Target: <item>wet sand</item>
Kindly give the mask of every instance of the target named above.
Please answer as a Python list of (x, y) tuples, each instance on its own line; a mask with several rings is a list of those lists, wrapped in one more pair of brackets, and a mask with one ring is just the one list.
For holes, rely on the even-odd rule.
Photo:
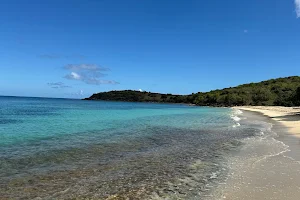
[(295, 136), (300, 138), (300, 107), (292, 107), (262, 106), (248, 106), (246, 107), (237, 107), (238, 109), (243, 110), (258, 112), (275, 120), (279, 122), (283, 125), (288, 128), (288, 130), (289, 134), (293, 134)]
[[(299, 128), (300, 123), (299, 108), (269, 107), (238, 107), (238, 109), (243, 110), (245, 115), (251, 116), (255, 119), (264, 121), (272, 124), (272, 131), (276, 132), (278, 136), (274, 138), (273, 145), (271, 139), (269, 140), (270, 146), (266, 145), (266, 140), (261, 142), (257, 141), (249, 142), (242, 151), (237, 154), (231, 162), (231, 170), (227, 182), (217, 190), (221, 199), (240, 200), (253, 200), (251, 199), (262, 200), (270, 199), (275, 200), (280, 200), (284, 199), (289, 200), (298, 200), (300, 196), (300, 132)], [(277, 144), (279, 148), (278, 151), (264, 151), (268, 148)], [(257, 113), (262, 113), (262, 115)]]
[(254, 112), (263, 114), (265, 116), (273, 120), (274, 127), (274, 131), (279, 133), (279, 137), (277, 139), (281, 141), (289, 146), (289, 151), (285, 152), (285, 155), (290, 157), (300, 162), (300, 107), (291, 107), (271, 106), (249, 106), (245, 107), (236, 107), (241, 110)]

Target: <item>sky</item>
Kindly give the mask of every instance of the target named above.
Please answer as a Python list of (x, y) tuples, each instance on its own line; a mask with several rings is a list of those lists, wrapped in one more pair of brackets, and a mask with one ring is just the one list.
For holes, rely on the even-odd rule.
[(229, 0), (225, 1), (215, 0), (73, 0), (55, 0), (33, 1), (1, 0), (0, 17), (0, 95), (49, 97), (82, 98), (97, 92), (128, 89), (177, 94), (187, 94), (206, 91), (274, 78), (300, 75), (300, 0), (257, 0), (245, 1)]

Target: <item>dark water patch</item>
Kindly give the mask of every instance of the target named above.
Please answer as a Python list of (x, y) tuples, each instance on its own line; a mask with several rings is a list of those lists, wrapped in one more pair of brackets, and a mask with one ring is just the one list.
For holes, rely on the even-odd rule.
[(14, 124), (21, 123), (22, 123), (22, 120), (9, 119), (1, 118), (0, 116), (0, 125)]
[(235, 131), (231, 129), (225, 129), (221, 132), (213, 130), (196, 131), (166, 127), (153, 127), (145, 130), (151, 133), (139, 137), (127, 136), (113, 142), (91, 144), (84, 147), (78, 147), (42, 152), (23, 157), (7, 157), (1, 160), (0, 169), (1, 167), (0, 181), (1, 185), (0, 194), (3, 198), (18, 198), (31, 199), (37, 197), (48, 199), (59, 198), (67, 199), (75, 198), (102, 199), (106, 198), (125, 199), (144, 199), (154, 195), (163, 198), (174, 196), (187, 199), (190, 195), (199, 197), (206, 192), (205, 186), (214, 180), (213, 173), (221, 170), (221, 164), (224, 159), (224, 155), (240, 146), (239, 139), (246, 137), (253, 136), (253, 130), (243, 130)]
[(17, 108), (10, 111), (10, 115), (25, 116), (39, 116), (60, 115), (56, 112), (60, 110), (62, 110), (57, 108), (51, 107), (36, 107), (34, 108)]

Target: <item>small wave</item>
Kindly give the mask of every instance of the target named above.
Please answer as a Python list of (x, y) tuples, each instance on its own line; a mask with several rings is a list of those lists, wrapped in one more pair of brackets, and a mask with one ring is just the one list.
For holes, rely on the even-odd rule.
[(242, 119), (237, 116), (231, 116), (231, 118), (235, 121), (240, 121)]
[(232, 126), (234, 128), (241, 126), (240, 123), (238, 123)]
[[(241, 120), (241, 118), (237, 116), (240, 115), (244, 112), (240, 111), (242, 110), (236, 109), (234, 107), (233, 112), (231, 115), (231, 118), (235, 121), (237, 122)], [(239, 126), (238, 124), (237, 126)]]
[(233, 109), (235, 110), (235, 114), (240, 115), (244, 113), (242, 111), (238, 109)]
[(256, 135), (259, 136), (264, 136), (264, 132), (262, 131), (261, 131)]
[(274, 144), (281, 144), (283, 146), (283, 150), (277, 153), (272, 153), (268, 155), (263, 156), (261, 159), (259, 159), (252, 164), (252, 168), (253, 167), (258, 163), (267, 159), (271, 157), (273, 157), (284, 154), (285, 153), (291, 151), (289, 148), (290, 147), (281, 141), (277, 140), (274, 138), (271, 139), (276, 143)]
[(218, 176), (218, 170), (217, 172), (213, 172), (210, 177), (210, 179), (216, 179)]

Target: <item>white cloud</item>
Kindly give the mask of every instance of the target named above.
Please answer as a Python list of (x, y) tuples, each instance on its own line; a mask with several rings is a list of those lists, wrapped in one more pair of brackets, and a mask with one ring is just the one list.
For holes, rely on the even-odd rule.
[(50, 82), (52, 83), (48, 83), (46, 84), (52, 88), (57, 89), (66, 88), (70, 88), (72, 87), (64, 84), (65, 83), (59, 82)]
[(81, 77), (78, 73), (74, 72), (72, 72), (64, 77), (67, 79), (74, 80), (80, 80), (81, 78)]
[(75, 79), (78, 80), (82, 77), (80, 75), (74, 72), (71, 72), (71, 76)]
[(107, 71), (110, 69), (106, 68), (105, 68), (95, 64), (69, 64), (64, 67), (64, 68), (68, 70), (77, 71), (85, 70), (88, 71)]
[(80, 96), (83, 96), (84, 92), (83, 90), (80, 90), (79, 93)]
[(82, 89), (76, 92), (70, 93), (65, 93), (65, 95), (78, 97), (79, 96), (84, 96), (84, 92)]
[(143, 92), (143, 90), (141, 89), (138, 90), (141, 92)]
[(95, 64), (81, 64), (77, 65), (73, 64), (69, 64), (69, 65), (64, 66), (64, 69), (72, 71), (70, 73), (64, 76), (64, 78), (71, 80), (76, 80), (81, 81), (87, 84), (97, 85), (106, 84), (119, 84), (118, 82), (111, 80), (105, 80), (99, 79), (102, 77), (106, 75), (106, 74), (101, 73), (101, 71), (107, 71), (110, 69), (101, 67)]
[(295, 0), (296, 11), (297, 17), (298, 18), (300, 18), (300, 0)]

